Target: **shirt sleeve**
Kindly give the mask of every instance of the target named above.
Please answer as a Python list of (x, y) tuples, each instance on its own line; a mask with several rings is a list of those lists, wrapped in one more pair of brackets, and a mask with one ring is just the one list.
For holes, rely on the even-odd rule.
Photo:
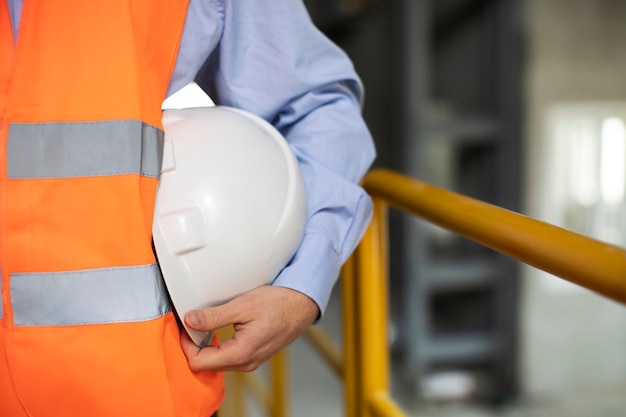
[(372, 210), (371, 200), (358, 183), (371, 165), (375, 156), (373, 141), (361, 115), (362, 86), (349, 58), (314, 26), (301, 0), (223, 0), (223, 33), (217, 46), (208, 58), (196, 80), (218, 104), (237, 107), (259, 115), (274, 125), (286, 138), (299, 162), (307, 193), (307, 222), (303, 239), (295, 256), (274, 281), (273, 285), (287, 287), (301, 292), (312, 298), (323, 313), (342, 265), (358, 243), (370, 219)]

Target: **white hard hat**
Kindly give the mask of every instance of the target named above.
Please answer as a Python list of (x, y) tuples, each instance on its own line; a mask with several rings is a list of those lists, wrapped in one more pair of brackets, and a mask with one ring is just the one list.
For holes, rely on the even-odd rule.
[[(180, 318), (191, 310), (219, 305), (247, 291), (272, 281), (293, 256), (302, 238), (306, 216), (305, 192), (297, 161), (283, 137), (268, 123), (259, 117), (235, 108), (219, 106), (215, 107), (164, 110), (163, 115), (165, 142), (161, 176), (157, 191), (153, 229), (153, 238), (157, 256), (171, 298)], [(192, 339), (199, 346), (207, 345), (210, 335), (186, 329)]]

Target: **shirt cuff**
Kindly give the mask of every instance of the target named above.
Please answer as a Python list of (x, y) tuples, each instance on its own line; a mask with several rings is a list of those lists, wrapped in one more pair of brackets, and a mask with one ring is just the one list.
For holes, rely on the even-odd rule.
[(341, 259), (333, 247), (331, 240), (323, 235), (315, 233), (305, 233), (301, 243), (296, 253), (290, 262), (273, 281), (272, 285), (288, 288), (298, 291), (310, 297), (318, 305), (320, 312), (320, 319), (328, 303), (332, 289), (339, 276), (341, 268)]

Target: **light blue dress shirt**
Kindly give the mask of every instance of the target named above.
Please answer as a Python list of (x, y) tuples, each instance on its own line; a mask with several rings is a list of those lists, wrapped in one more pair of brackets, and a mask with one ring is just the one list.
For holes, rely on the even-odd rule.
[[(356, 246), (370, 219), (372, 207), (370, 199), (358, 183), (370, 166), (375, 156), (373, 142), (361, 115), (362, 87), (348, 57), (314, 27), (301, 0), (191, 0), (175, 69), (170, 82), (168, 96), (195, 79), (218, 104), (237, 107), (259, 115), (274, 125), (285, 137), (299, 160), (308, 198), (308, 218), (304, 237), (294, 258), (272, 284), (297, 290), (311, 297), (323, 313), (343, 262)], [(18, 25), (23, 0), (8, 0), (15, 36), (19, 43)]]

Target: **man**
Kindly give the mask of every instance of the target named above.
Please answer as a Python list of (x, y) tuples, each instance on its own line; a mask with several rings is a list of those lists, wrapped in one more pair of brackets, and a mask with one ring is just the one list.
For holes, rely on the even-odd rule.
[[(0, 316), (0, 416), (210, 416), (219, 406), (223, 394), (220, 370), (252, 370), (303, 332), (323, 312), (341, 265), (359, 241), (371, 213), (370, 199), (357, 184), (375, 157), (371, 139), (360, 115), (361, 86), (347, 57), (313, 27), (302, 3), (292, 0), (93, 0), (0, 0), (0, 134), (3, 155), (0, 164), (0, 265), (3, 301)], [(294, 258), (272, 283), (243, 295), (225, 305), (188, 314), (184, 319), (191, 328), (206, 331), (233, 324), (236, 335), (218, 346), (199, 349), (178, 328), (159, 277), (150, 242), (150, 226), (159, 165), (158, 150), (162, 143), (160, 104), (165, 97), (195, 79), (217, 103), (241, 108), (266, 118), (284, 134), (299, 161), (308, 195), (308, 218), (304, 238)]]

